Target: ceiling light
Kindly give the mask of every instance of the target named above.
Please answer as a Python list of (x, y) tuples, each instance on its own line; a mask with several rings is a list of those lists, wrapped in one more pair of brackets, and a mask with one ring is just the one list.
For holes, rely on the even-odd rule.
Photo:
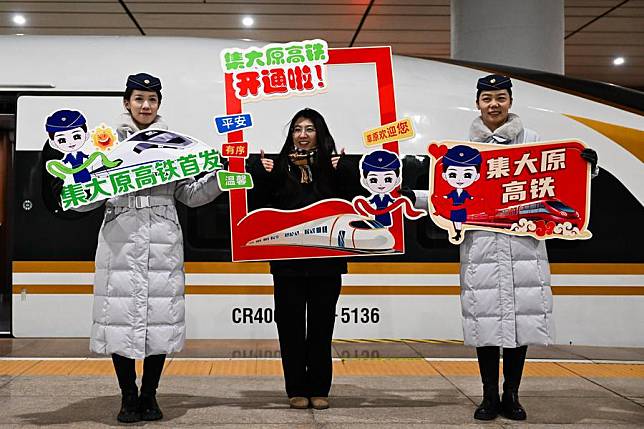
[(242, 19), (242, 23), (245, 27), (249, 27), (253, 26), (254, 22), (254, 20), (252, 17), (248, 16), (247, 16)]
[(22, 15), (18, 15), (18, 14), (13, 16), (13, 22), (18, 25), (24, 25), (26, 22), (26, 18)]
[(623, 65), (625, 62), (625, 61), (624, 57), (617, 57), (613, 60), (613, 64), (619, 66), (619, 65)]

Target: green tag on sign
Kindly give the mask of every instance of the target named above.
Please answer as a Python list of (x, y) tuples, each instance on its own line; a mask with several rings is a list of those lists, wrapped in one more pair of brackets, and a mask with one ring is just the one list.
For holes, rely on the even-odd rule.
[(245, 173), (231, 172), (224, 170), (217, 171), (217, 175), (219, 186), (221, 190), (226, 191), (233, 189), (249, 189), (253, 188), (253, 184), (252, 177), (249, 173)]

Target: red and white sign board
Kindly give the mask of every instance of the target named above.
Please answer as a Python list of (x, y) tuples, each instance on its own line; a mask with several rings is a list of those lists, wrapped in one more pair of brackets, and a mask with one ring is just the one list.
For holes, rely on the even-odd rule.
[[(347, 256), (404, 253), (403, 214), (401, 209), (391, 210), (392, 221), (389, 227), (379, 226), (377, 222), (371, 222), (376, 214), (357, 211), (351, 202), (338, 199), (324, 200), (302, 209), (286, 211), (266, 208), (248, 212), (247, 189), (230, 189), (230, 198), (232, 245), (232, 261), (266, 260)], [(372, 89), (377, 95), (381, 126), (397, 120), (394, 91), (391, 52), (389, 47), (328, 49), (328, 57), (326, 74), (333, 75), (333, 65), (348, 65), (369, 64), (375, 67), (377, 86)], [(226, 98), (226, 115), (244, 114), (244, 105), (234, 84), (237, 80), (232, 72), (225, 74)], [(245, 173), (244, 157), (231, 156), (229, 160), (229, 172)], [(228, 144), (244, 142), (244, 130), (227, 133)], [(260, 142), (248, 141), (248, 153), (260, 153)], [(398, 141), (383, 144), (384, 149), (398, 154)], [(408, 204), (398, 204), (397, 207), (404, 207)], [(270, 103), (270, 97), (262, 102)], [(262, 118), (254, 118), (255, 123)]]
[(529, 236), (539, 239), (557, 238), (566, 239), (589, 239), (592, 235), (587, 228), (590, 214), (590, 164), (579, 155), (585, 146), (581, 141), (570, 140), (514, 145), (483, 144), (470, 142), (445, 141), (431, 144), (428, 149), (431, 159), (429, 177), (430, 215), (434, 223), (449, 232), (450, 241), (455, 244), (461, 243), (467, 231), (485, 230), (515, 235)]

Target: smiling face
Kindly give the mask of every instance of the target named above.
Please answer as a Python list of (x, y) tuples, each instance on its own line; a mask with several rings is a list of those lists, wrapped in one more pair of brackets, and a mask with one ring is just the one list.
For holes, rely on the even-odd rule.
[(317, 132), (312, 120), (302, 117), (297, 119), (293, 127), (292, 136), (294, 144), (297, 149), (301, 149), (310, 150), (317, 147)]
[(155, 121), (160, 104), (159, 98), (156, 92), (139, 90), (134, 90), (128, 100), (124, 100), (124, 106), (130, 113), (135, 123), (140, 126), (141, 129), (145, 129)]
[(492, 131), (493, 131), (502, 125), (507, 121), (510, 109), (512, 105), (512, 100), (507, 90), (503, 89), (504, 90), (486, 91), (482, 91), (479, 96), (476, 103), (477, 107), (480, 111), (482, 120), (487, 127)]
[(84, 129), (79, 127), (71, 130), (55, 132), (52, 138), (50, 138), (50, 145), (59, 151), (67, 153), (78, 151), (85, 143), (87, 138), (87, 133)]
[(466, 188), (479, 179), (480, 175), (476, 170), (476, 167), (472, 166), (463, 167), (453, 166), (449, 166), (442, 175), (443, 179), (448, 182), (449, 185), (457, 189), (462, 189)]
[(366, 177), (363, 177), (362, 181), (365, 188), (369, 189), (373, 194), (384, 194), (393, 191), (400, 183), (400, 178), (395, 171), (373, 172), (373, 171), (367, 173)]

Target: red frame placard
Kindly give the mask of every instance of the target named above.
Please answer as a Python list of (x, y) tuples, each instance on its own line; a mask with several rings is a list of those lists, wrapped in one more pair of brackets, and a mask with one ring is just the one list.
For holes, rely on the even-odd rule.
[[(391, 51), (391, 47), (367, 47), (363, 48), (337, 48), (328, 50), (329, 58), (327, 65), (374, 64), (376, 68), (376, 73), (380, 119), (381, 125), (396, 121), (396, 111)], [(235, 189), (230, 191), (230, 215), (232, 239), (231, 244), (233, 261), (335, 256), (348, 256), (353, 254), (342, 250), (324, 249), (290, 246), (281, 246), (277, 256), (275, 251), (270, 252), (271, 246), (267, 246), (268, 252), (242, 246), (245, 241), (240, 239), (241, 227), (240, 223), (248, 214), (246, 189)], [(226, 115), (242, 114), (242, 102), (235, 94), (233, 86), (233, 77), (232, 73), (225, 73)], [(392, 214), (393, 223), (388, 231), (395, 237), (394, 253), (404, 253), (403, 217), (400, 211), (396, 210)], [(233, 157), (229, 159), (229, 170), (233, 172), (245, 172), (245, 159)], [(244, 141), (243, 130), (228, 133), (228, 143), (235, 143)], [(393, 142), (382, 145), (386, 149), (398, 154), (398, 142)], [(337, 200), (328, 204), (338, 208)]]

